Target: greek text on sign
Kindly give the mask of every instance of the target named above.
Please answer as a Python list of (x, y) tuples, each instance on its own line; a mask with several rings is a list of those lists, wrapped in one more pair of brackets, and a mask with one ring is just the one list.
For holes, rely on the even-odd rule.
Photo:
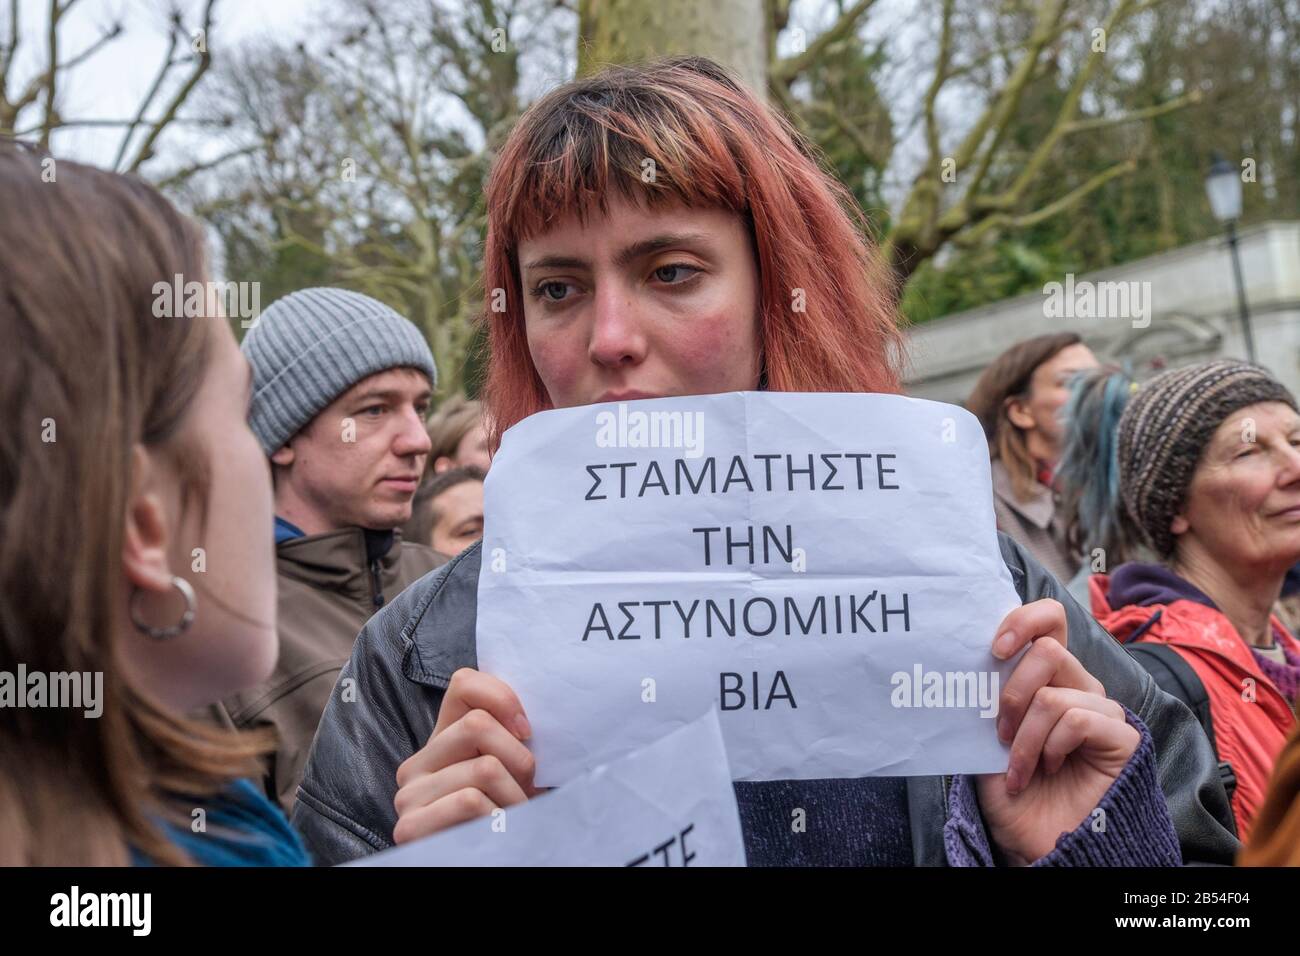
[(716, 712), (711, 708), (706, 714), (647, 746), (600, 767), (554, 791), (514, 807), (495, 809), (492, 814), (418, 841), (362, 859), (351, 866), (742, 866), (746, 863), (741, 826)]
[(711, 703), (718, 707), (734, 779), (755, 780), (1002, 771), (1007, 757), (994, 728), (1000, 684), (1010, 668), (989, 653), (998, 623), (1019, 601), (996, 541), (987, 446), (977, 419), (956, 406), (890, 395), (745, 392), (605, 404), (545, 411), (508, 430), (488, 476), (477, 624), (479, 666), (515, 688), (533, 725), (538, 785), (556, 785), (688, 721)]

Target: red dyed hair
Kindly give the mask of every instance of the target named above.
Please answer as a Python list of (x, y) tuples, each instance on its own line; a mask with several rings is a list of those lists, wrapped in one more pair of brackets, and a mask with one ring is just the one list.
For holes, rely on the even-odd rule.
[[(759, 262), (763, 379), (768, 389), (792, 391), (898, 392), (904, 351), (890, 273), (866, 234), (866, 220), (847, 190), (818, 164), (808, 143), (785, 120), (756, 99), (719, 65), (704, 58), (672, 58), (643, 65), (613, 67), (561, 86), (534, 104), (511, 131), (495, 162), (486, 190), (488, 218), (484, 279), (485, 290), (505, 289), (505, 314), (488, 311), (488, 372), (484, 391), (495, 445), (501, 431), (552, 404), (528, 350), (517, 251), (520, 241), (547, 231), (571, 213), (584, 219), (595, 208), (605, 213), (613, 188), (628, 199), (654, 207), (672, 204), (730, 210), (745, 217)], [(644, 160), (654, 160), (654, 182), (642, 181)], [(797, 290), (803, 290), (803, 311), (794, 311)]]

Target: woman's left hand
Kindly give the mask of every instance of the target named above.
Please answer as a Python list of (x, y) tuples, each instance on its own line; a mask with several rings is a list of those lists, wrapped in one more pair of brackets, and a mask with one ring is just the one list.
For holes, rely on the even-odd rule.
[(1007, 773), (981, 775), (977, 781), (977, 794), (990, 837), (1008, 863), (1025, 865), (1051, 852), (1061, 834), (1074, 830), (1089, 817), (1132, 756), (1141, 740), (1139, 732), (1127, 723), (1122, 706), (1106, 697), (1104, 688), (1067, 649), (1067, 618), (1062, 603), (1048, 598), (1019, 607), (1005, 617), (993, 646), (994, 656), (1008, 660), (1027, 645), (1031, 645), (1002, 688), (999, 701), (998, 738), (1012, 744)]

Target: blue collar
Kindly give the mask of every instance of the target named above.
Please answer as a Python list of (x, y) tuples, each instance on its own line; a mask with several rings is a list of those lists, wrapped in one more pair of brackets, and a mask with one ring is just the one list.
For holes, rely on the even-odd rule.
[(300, 537), (305, 537), (305, 532), (293, 524), (276, 515), (274, 525), (274, 542), (277, 546), (285, 541)]
[[(178, 797), (184, 807), (193, 802), (204, 811), (194, 817), (205, 821), (199, 830), (169, 821), (156, 821), (165, 836), (197, 864), (207, 866), (309, 866), (311, 861), (298, 834), (293, 830), (281, 809), (273, 803), (248, 779), (233, 781), (223, 793), (200, 802)], [(131, 847), (131, 863), (136, 866), (152, 866), (154, 861)]]

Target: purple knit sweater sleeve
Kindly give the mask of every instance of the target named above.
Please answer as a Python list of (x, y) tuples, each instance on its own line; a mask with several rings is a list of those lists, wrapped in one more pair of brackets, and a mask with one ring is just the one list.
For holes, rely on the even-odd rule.
[[(1126, 766), (1097, 804), (1102, 814), (1091, 814), (1074, 830), (1061, 835), (1050, 853), (1034, 862), (1033, 866), (1179, 866), (1182, 861), (1180, 847), (1158, 779), (1154, 745), (1147, 727), (1125, 707), (1126, 720), (1141, 733), (1141, 742)], [(980, 812), (974, 778), (967, 776), (954, 776), (948, 799), (949, 818), (943, 831), (948, 864), (955, 866), (995, 866), (994, 856)]]

